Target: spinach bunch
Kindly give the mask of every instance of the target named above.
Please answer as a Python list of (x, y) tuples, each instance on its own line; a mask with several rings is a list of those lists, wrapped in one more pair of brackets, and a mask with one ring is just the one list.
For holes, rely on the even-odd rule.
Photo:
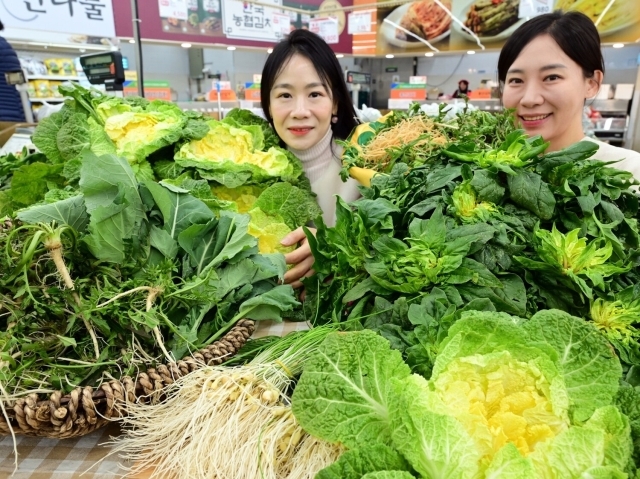
[[(547, 144), (538, 137), (528, 138), (521, 131), (511, 129), (469, 141), (469, 134), (453, 140), (422, 165), (398, 162), (388, 174), (374, 175), (370, 188), (361, 187), (363, 198), (348, 205), (341, 202), (335, 228), (319, 224), (316, 239), (309, 239), (316, 262), (317, 277), (307, 280), (308, 296), (305, 313), (317, 323), (358, 319), (361, 325), (378, 330), (408, 357), (430, 355), (430, 349), (438, 347), (433, 333), (456, 318), (456, 312), (470, 306), (528, 317), (543, 309), (556, 308), (593, 321), (616, 349), (628, 374), (634, 375), (640, 367), (640, 315), (637, 310), (640, 277), (637, 182), (630, 173), (615, 169), (615, 164), (592, 160), (598, 144), (583, 141), (560, 151), (544, 154)], [(408, 312), (433, 295), (448, 313), (425, 314), (426, 321)]]

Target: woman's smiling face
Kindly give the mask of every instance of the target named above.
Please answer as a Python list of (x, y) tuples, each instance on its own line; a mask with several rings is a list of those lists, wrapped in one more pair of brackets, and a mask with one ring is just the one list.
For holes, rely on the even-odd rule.
[(314, 146), (322, 139), (330, 128), (332, 115), (337, 112), (337, 108), (334, 104), (329, 86), (324, 84), (310, 60), (300, 54), (294, 54), (284, 66), (276, 78), (270, 93), (270, 112), (275, 130), (287, 146), (299, 150), (305, 150)]
[(586, 78), (581, 67), (562, 51), (558, 44), (548, 35), (544, 34), (537, 37), (527, 44), (510, 67), (507, 73), (502, 95), (503, 103), (506, 108), (515, 108), (518, 123), (530, 135), (539, 135), (551, 143), (548, 151), (555, 151), (566, 147), (584, 138), (582, 123), (583, 108), (585, 100), (596, 95), (602, 80), (602, 72), (597, 70), (592, 78)]

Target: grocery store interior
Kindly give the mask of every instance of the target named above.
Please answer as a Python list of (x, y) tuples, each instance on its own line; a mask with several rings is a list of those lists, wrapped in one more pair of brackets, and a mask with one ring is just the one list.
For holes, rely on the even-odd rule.
[[(116, 51), (121, 53), (125, 72), (124, 96), (142, 93), (137, 87), (138, 75), (143, 76), (145, 97), (175, 101), (182, 109), (199, 111), (216, 117), (235, 107), (248, 108), (261, 115), (259, 95), (261, 69), (274, 43), (273, 39), (259, 38), (260, 33), (241, 31), (236, 37), (194, 35), (192, 30), (166, 27), (173, 18), (165, 18), (161, 7), (139, 9), (140, 26), (137, 44), (131, 20), (134, 13), (130, 2), (114, 0), (107, 12), (114, 17), (107, 29), (113, 36), (88, 36), (81, 23), (66, 23), (71, 31), (47, 32), (29, 29), (30, 25), (4, 13), (5, 30), (1, 33), (18, 53), (27, 83), (20, 88), (28, 98), (26, 120), (36, 122), (65, 101), (56, 88), (63, 82), (70, 81), (90, 86), (78, 58), (84, 55)], [(377, 11), (336, 2), (324, 2), (315, 7), (304, 5), (308, 12), (327, 10), (328, 14), (300, 14), (297, 8), (285, 5), (281, 11), (289, 17), (289, 28), (307, 28), (314, 19), (338, 18), (335, 50), (357, 109), (364, 105), (383, 111), (406, 108), (414, 101), (430, 104), (461, 101), (452, 97), (461, 79), (467, 81), (470, 89), (469, 101), (478, 108), (494, 111), (501, 109), (496, 71), (500, 45), (504, 42), (505, 34), (498, 42), (457, 43), (453, 26), (448, 46), (440, 42), (406, 46), (408, 42), (385, 40), (382, 34), (386, 23), (401, 7), (394, 10), (380, 21), (386, 10), (380, 6)], [(602, 35), (606, 74), (598, 96), (585, 104), (593, 135), (617, 146), (636, 149), (640, 148), (640, 121), (636, 121), (640, 105), (636, 91), (639, 82), (640, 40), (636, 23), (619, 34)], [(224, 19), (219, 0), (214, 1), (167, 2), (173, 8), (180, 3), (186, 14), (198, 10), (202, 28), (211, 16), (218, 23)], [(360, 31), (352, 33), (345, 25), (347, 17)], [(165, 25), (163, 29), (150, 29), (149, 22)], [(52, 4), (46, 14), (60, 14)], [(215, 90), (222, 88), (219, 103)], [(371, 23), (363, 27), (362, 16)], [(188, 25), (189, 20), (174, 20)], [(503, 33), (512, 32), (516, 24)], [(104, 85), (90, 85), (101, 89)]]

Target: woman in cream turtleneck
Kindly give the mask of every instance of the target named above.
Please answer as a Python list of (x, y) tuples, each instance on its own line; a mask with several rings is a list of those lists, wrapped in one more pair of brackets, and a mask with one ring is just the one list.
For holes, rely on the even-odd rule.
[[(334, 53), (321, 37), (306, 30), (296, 30), (276, 46), (268, 58), (263, 69), (261, 84), (261, 102), (266, 117), (286, 147), (302, 161), (304, 172), (309, 180), (323, 214), (324, 223), (332, 227), (335, 223), (336, 194), (349, 203), (359, 197), (357, 182), (351, 179), (344, 183), (340, 177), (342, 147), (336, 144), (336, 140), (345, 140), (357, 125), (356, 114), (339, 64)], [(301, 279), (313, 274), (313, 258), (304, 231), (300, 227), (284, 238), (283, 244), (288, 246), (298, 244), (298, 248), (285, 256), (287, 263), (293, 265), (286, 274), (284, 280), (295, 288), (302, 286)]]
[[(360, 197), (356, 180), (350, 179), (343, 183), (340, 177), (342, 148), (335, 140), (345, 140), (357, 125), (356, 116), (340, 65), (334, 53), (321, 37), (306, 30), (296, 30), (276, 46), (268, 58), (263, 69), (261, 84), (261, 102), (266, 117), (286, 147), (301, 160), (305, 174), (309, 180), (323, 214), (323, 220), (329, 227), (335, 224), (336, 195), (349, 202)], [(283, 245), (298, 245), (297, 249), (285, 256), (287, 264), (292, 265), (284, 277), (284, 282), (298, 288), (302, 286), (301, 280), (314, 274), (313, 267), (314, 259), (304, 232), (300, 227), (282, 240)], [(271, 335), (283, 335), (289, 332), (308, 328), (307, 323), (258, 321), (253, 338)]]

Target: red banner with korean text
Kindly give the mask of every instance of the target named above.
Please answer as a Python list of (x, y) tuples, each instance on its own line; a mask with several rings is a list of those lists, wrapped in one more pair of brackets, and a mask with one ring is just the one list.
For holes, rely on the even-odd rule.
[[(227, 45), (270, 48), (292, 30), (299, 28), (308, 29), (315, 18), (335, 18), (337, 42), (329, 42), (333, 50), (338, 53), (352, 53), (352, 36), (348, 33), (345, 13), (332, 11), (337, 7), (353, 5), (353, 0), (302, 0), (294, 3), (289, 0), (266, 0), (271, 6), (257, 5), (237, 0), (145, 0), (139, 3), (140, 27), (142, 39), (187, 42), (195, 44)], [(116, 34), (120, 37), (133, 37), (130, 0), (113, 0)], [(281, 6), (290, 6), (310, 13), (295, 12), (283, 10)], [(327, 10), (327, 13), (318, 13), (318, 10)]]

